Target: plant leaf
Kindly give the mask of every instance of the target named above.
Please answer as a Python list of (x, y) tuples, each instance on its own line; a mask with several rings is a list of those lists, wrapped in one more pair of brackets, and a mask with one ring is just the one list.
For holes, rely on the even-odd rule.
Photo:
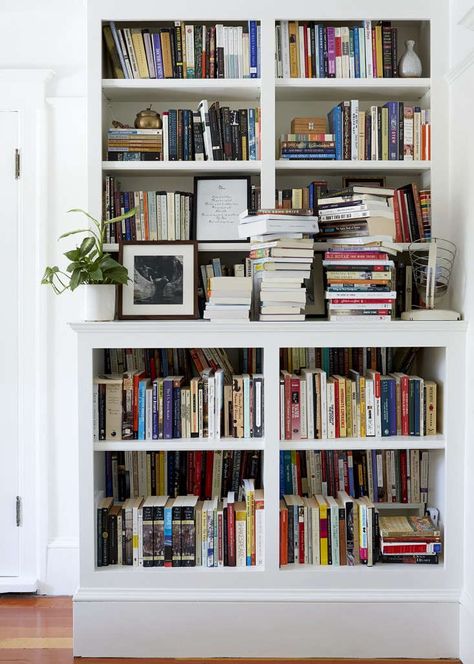
[(71, 231), (70, 231), (59, 236), (58, 240), (61, 239), (68, 237), (75, 234), (82, 233), (88, 233), (90, 234), (92, 232), (90, 228), (85, 228), (87, 229), (79, 229)]
[(76, 248), (76, 249), (65, 252), (64, 255), (67, 258), (72, 261), (77, 261), (80, 257), (80, 253), (81, 253), (79, 248)]
[(134, 208), (130, 210), (121, 215), (108, 220), (104, 220), (103, 224), (109, 224), (122, 221), (135, 215), (136, 211), (136, 208)]
[(87, 212), (84, 210), (79, 208), (76, 208), (68, 210), (68, 213), (75, 212), (79, 212), (83, 214), (87, 217), (94, 222), (95, 225), (98, 229), (100, 226), (100, 222), (95, 218)]
[(70, 287), (71, 291), (73, 291), (83, 282), (82, 271), (79, 267), (78, 269), (77, 269), (73, 272), (71, 276)]
[(93, 237), (86, 237), (88, 238), (84, 238), (79, 248), (79, 249), (82, 254), (89, 254), (89, 253), (95, 246), (95, 238)]

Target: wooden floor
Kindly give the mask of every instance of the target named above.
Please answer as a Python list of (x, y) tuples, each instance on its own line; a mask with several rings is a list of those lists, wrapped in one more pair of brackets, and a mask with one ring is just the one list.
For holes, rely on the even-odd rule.
[[(71, 599), (67, 597), (47, 597), (0, 595), (0, 662), (11, 664), (72, 664), (75, 660), (76, 664), (134, 664), (186, 664), (190, 662), (201, 664), (208, 662), (227, 664), (248, 664), (258, 662), (282, 664), (291, 664), (295, 662), (310, 664), (321, 662), (325, 664), (362, 664), (362, 660), (352, 660), (306, 659), (302, 660), (274, 659), (222, 659), (204, 660), (200, 659), (184, 660), (162, 659), (110, 659), (80, 658), (74, 659), (72, 655), (72, 606)], [(403, 660), (368, 660), (370, 664), (404, 662), (411, 664), (459, 664), (459, 660), (437, 660), (417, 659)]]

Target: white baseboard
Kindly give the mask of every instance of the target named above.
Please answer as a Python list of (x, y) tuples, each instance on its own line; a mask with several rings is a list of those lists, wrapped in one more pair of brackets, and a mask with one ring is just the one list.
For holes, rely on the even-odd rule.
[[(301, 602), (297, 603), (275, 602), (215, 602), (199, 601), (177, 602), (129, 601), (82, 601), (74, 601), (74, 655), (85, 657), (170, 657), (174, 658), (247, 657), (308, 658), (312, 657), (401, 658), (446, 658), (459, 656), (459, 603), (399, 603)], [(105, 630), (97, 628), (102, 622), (107, 617)]]
[(472, 595), (464, 590), (461, 597), (460, 610), (460, 658), (464, 664), (474, 664), (474, 635), (473, 631), (474, 619), (474, 599)]
[(39, 588), (38, 580), (34, 578), (16, 577), (0, 577), (0, 594), (11, 593), (35, 593)]
[(40, 583), (39, 590), (41, 594), (56, 595), (73, 595), (77, 589), (79, 582), (79, 544), (77, 538), (55, 538), (48, 543), (46, 565), (45, 581)]

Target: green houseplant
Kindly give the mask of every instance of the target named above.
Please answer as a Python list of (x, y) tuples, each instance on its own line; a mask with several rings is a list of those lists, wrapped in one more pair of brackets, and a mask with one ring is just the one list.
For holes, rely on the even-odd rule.
[(125, 285), (129, 279), (127, 269), (119, 263), (108, 253), (104, 251), (104, 245), (107, 226), (113, 223), (119, 222), (134, 215), (135, 209), (129, 211), (124, 214), (109, 220), (97, 220), (82, 209), (73, 209), (68, 212), (79, 212), (85, 215), (92, 223), (87, 227), (70, 231), (61, 235), (58, 240), (77, 234), (86, 234), (81, 244), (63, 254), (70, 261), (64, 271), (57, 266), (46, 266), (41, 283), (50, 286), (56, 294), (61, 294), (67, 290), (74, 291), (81, 285), (86, 293), (86, 320), (113, 320), (115, 311), (115, 285), (120, 284)]

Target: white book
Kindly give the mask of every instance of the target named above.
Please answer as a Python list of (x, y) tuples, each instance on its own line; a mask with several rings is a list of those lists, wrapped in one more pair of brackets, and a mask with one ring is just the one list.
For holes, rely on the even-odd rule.
[(236, 520), (236, 567), (246, 567), (246, 521), (241, 519)]
[(305, 315), (303, 314), (295, 315), (297, 314), (260, 314), (259, 320), (266, 321), (305, 321)]
[(283, 78), (290, 78), (290, 67), (289, 44), (289, 36), (288, 21), (283, 19), (280, 23), (281, 45), (282, 71)]
[(300, 380), (300, 435), (302, 439), (306, 439), (308, 437), (307, 430), (307, 384), (305, 380)]
[(328, 503), (330, 512), (331, 540), (331, 546), (332, 566), (340, 566), (339, 537), (339, 505), (335, 498), (331, 496), (327, 496), (326, 499)]
[[(336, 77), (337, 78), (341, 78), (343, 77), (342, 54), (340, 55), (336, 55), (335, 59)], [(341, 38), (341, 28), (336, 26), (335, 31), (335, 38), (336, 40)], [(341, 54), (342, 52), (342, 47), (341, 49)], [(319, 49), (317, 49), (318, 53)]]
[(249, 374), (242, 374), (243, 384), (243, 400), (244, 422), (244, 438), (250, 438), (251, 434), (251, 426), (250, 417), (252, 404), (251, 403), (251, 389), (250, 378)]
[(359, 120), (359, 100), (353, 99), (350, 103), (351, 130), (351, 160), (358, 160), (358, 150)]
[(363, 20), (364, 26), (365, 57), (366, 69), (366, 74), (367, 78), (373, 78), (373, 71), (372, 32), (371, 20)]
[(305, 379), (306, 393), (306, 407), (307, 415), (306, 419), (307, 423), (307, 439), (315, 439), (314, 420), (314, 370), (303, 368), (301, 372)]
[[(371, 260), (369, 259), (366, 261), (362, 259), (358, 260), (343, 259), (339, 260), (323, 260), (322, 262), (323, 266), (342, 265), (352, 265), (356, 266), (360, 265), (383, 266), (390, 268), (394, 267), (394, 262), (390, 260)], [(379, 296), (385, 298), (388, 293), (383, 293)], [(393, 290), (391, 293), (395, 293)]]
[(374, 386), (374, 382), (373, 378), (366, 378), (365, 384), (366, 386), (366, 430), (366, 437), (375, 436), (375, 401)]
[(365, 31), (363, 27), (358, 28), (359, 40), (359, 51), (360, 73), (360, 78), (367, 78), (366, 63), (365, 37)]
[(359, 310), (373, 309), (382, 310), (387, 310), (392, 311), (393, 303), (376, 303), (372, 305), (369, 303), (333, 303), (329, 299), (328, 309), (332, 311)]
[(167, 192), (167, 239), (172, 241), (176, 240), (175, 233), (175, 201), (173, 192)]
[(336, 430), (335, 427), (335, 383), (327, 381), (327, 438), (330, 439), (334, 439)]
[(214, 159), (213, 155), (211, 134), (210, 130), (209, 111), (208, 101), (204, 99), (199, 103), (198, 108), (201, 118), (203, 137), (205, 152), (206, 157), (209, 161)]
[(214, 428), (215, 432), (214, 438), (221, 439), (221, 426), (223, 407), (223, 400), (224, 378), (224, 370), (220, 368), (215, 371), (215, 424)]
[(298, 58), (299, 72), (298, 71), (299, 77), (305, 78), (305, 64), (304, 35), (305, 27), (302, 25), (298, 25), (298, 36), (299, 56)]
[(379, 136), (378, 127), (378, 107), (374, 105), (370, 107), (371, 127), (371, 160), (377, 161), (379, 157), (378, 134)]
[(153, 418), (152, 415), (153, 409), (152, 405), (153, 397), (153, 390), (151, 386), (146, 389), (146, 398), (145, 409), (146, 407), (145, 416), (145, 440), (152, 440), (152, 422)]
[(209, 372), (208, 377), (208, 437), (213, 440), (215, 436), (215, 378), (212, 372)]
[(267, 290), (261, 290), (261, 302), (289, 302), (306, 303), (306, 290), (302, 288), (298, 290), (295, 289), (291, 290), (269, 291)]
[(309, 500), (310, 504), (311, 518), (311, 525), (312, 547), (312, 564), (316, 565), (320, 565), (320, 518), (319, 507), (312, 496)]
[(244, 78), (244, 67), (243, 44), (243, 30), (242, 26), (237, 26), (237, 52), (238, 74), (238, 78)]
[(327, 377), (326, 372), (319, 368), (314, 371), (318, 378), (318, 406), (320, 411), (321, 429), (321, 438), (324, 439), (328, 438), (328, 417), (327, 394)]
[(163, 113), (162, 118), (162, 125), (163, 157), (163, 161), (169, 161), (169, 118), (168, 113)]
[(341, 28), (342, 61), (342, 78), (349, 78), (350, 74), (349, 57), (349, 29), (346, 25)]
[[(265, 541), (265, 510), (260, 508), (255, 509), (255, 551), (256, 555), (255, 559), (257, 567), (263, 567), (264, 563)], [(260, 502), (263, 498), (263, 490), (255, 490), (255, 503)]]
[(214, 305), (239, 305), (250, 306), (251, 302), (251, 297), (229, 297), (227, 296), (223, 297), (217, 296), (216, 298), (212, 293), (209, 300), (209, 304)]
[(211, 290), (215, 289), (220, 288), (228, 290), (247, 290), (251, 292), (252, 285), (252, 281), (250, 277), (239, 277), (236, 276), (232, 277), (212, 277), (210, 280), (210, 286)]

